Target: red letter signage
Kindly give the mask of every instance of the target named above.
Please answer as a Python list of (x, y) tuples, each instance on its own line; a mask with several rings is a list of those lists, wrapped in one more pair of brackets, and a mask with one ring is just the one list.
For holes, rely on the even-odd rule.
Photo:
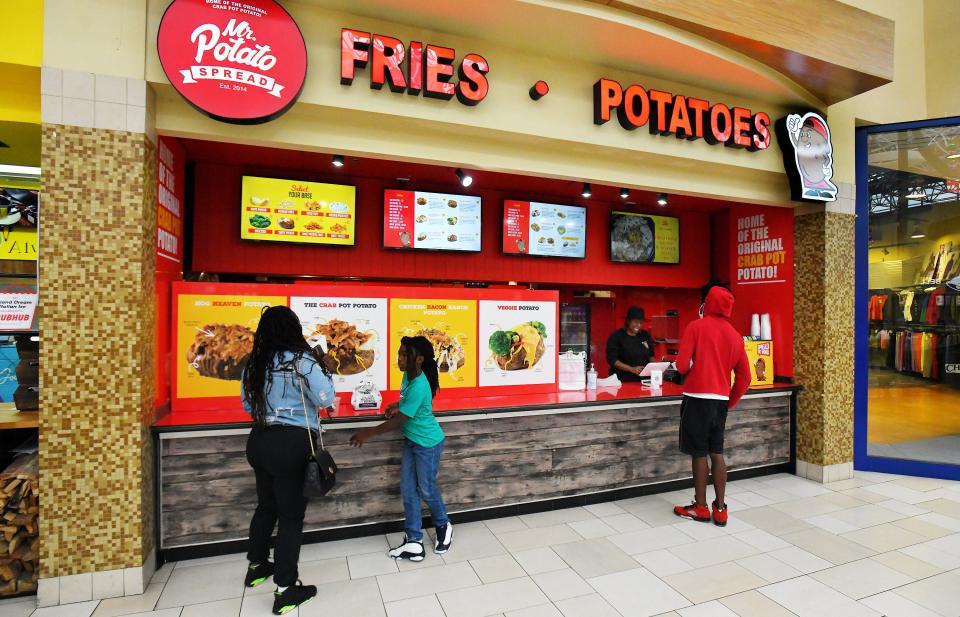
[(237, 124), (262, 123), (278, 117), (291, 107), (299, 96), (306, 76), (306, 47), (298, 26), (286, 11), (274, 0), (242, 0), (214, 3), (203, 0), (174, 0), (163, 15), (158, 34), (158, 53), (164, 72), (175, 88), (189, 103), (214, 119)]
[(618, 81), (600, 78), (594, 85), (594, 124), (601, 125), (609, 121), (615, 111), (619, 122), (624, 129), (631, 131), (647, 125), (652, 135), (674, 135), (679, 139), (695, 140), (703, 139), (710, 144), (722, 143), (729, 147), (744, 148), (750, 151), (764, 150), (770, 146), (770, 117), (762, 112), (754, 114), (748, 109), (740, 107), (731, 108), (723, 103), (710, 104), (707, 100), (652, 89), (648, 90), (636, 84), (624, 88)]
[(460, 63), (456, 63), (456, 50), (415, 40), (405, 46), (403, 42), (388, 36), (344, 28), (341, 32), (341, 85), (352, 85), (358, 69), (363, 69), (370, 65), (370, 87), (379, 90), (385, 84), (395, 93), (405, 92), (414, 96), (422, 94), (426, 97), (448, 100), (455, 96), (464, 105), (473, 106), (484, 100), (489, 91), (489, 82), (487, 78), (490, 68), (486, 59), (478, 54), (466, 54)]

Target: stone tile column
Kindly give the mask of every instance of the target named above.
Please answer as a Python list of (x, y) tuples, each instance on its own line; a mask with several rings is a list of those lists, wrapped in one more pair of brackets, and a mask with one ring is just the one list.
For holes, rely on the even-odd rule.
[(797, 475), (821, 482), (831, 482), (851, 478), (853, 473), (854, 376), (855, 194), (853, 185), (840, 183), (838, 201), (827, 205), (802, 206), (795, 213), (795, 253), (794, 348), (795, 376), (804, 389), (799, 395), (797, 425)]
[(41, 328), (40, 495), (41, 550), (39, 604), (45, 606), (142, 593), (155, 568), (153, 458), (149, 429), (153, 416), (153, 374), (156, 192), (156, 138), (146, 132), (152, 124), (152, 96), (145, 81), (43, 67), (42, 72), (42, 205), (39, 280), (43, 317)]

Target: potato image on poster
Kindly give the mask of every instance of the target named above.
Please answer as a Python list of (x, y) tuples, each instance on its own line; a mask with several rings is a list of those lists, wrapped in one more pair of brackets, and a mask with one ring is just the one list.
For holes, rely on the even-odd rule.
[(303, 333), (309, 344), (314, 347), (323, 342), (332, 361), (333, 367), (331, 371), (336, 392), (351, 392), (361, 382), (373, 382), (379, 390), (387, 390), (387, 364), (389, 360), (386, 356), (387, 326), (387, 300), (383, 298), (327, 297), (295, 297), (291, 298), (291, 308), (300, 319)]
[(176, 346), (174, 364), (178, 398), (239, 397), (242, 373), (253, 347), (253, 340), (263, 307), (286, 304), (286, 296), (241, 296), (210, 294), (206, 295), (182, 294), (177, 301)]
[(495, 386), (549, 384), (556, 382), (557, 326), (557, 306), (556, 302), (506, 301), (485, 301), (480, 301), (479, 318), (480, 341), (482, 346), (480, 354), (481, 361), (479, 381), (480, 386)]
[(396, 365), (396, 356), (402, 337), (424, 336), (431, 343), (438, 365), (441, 390), (445, 388), (476, 387), (476, 349), (475, 345), (476, 319), (476, 300), (392, 299), (390, 305), (391, 341), (391, 389), (399, 389), (402, 376)]

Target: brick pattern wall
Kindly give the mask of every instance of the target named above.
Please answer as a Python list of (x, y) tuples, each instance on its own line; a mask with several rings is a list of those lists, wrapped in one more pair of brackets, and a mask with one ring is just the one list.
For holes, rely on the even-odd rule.
[(156, 169), (155, 148), (143, 133), (44, 124), (42, 140), (43, 193), (44, 205), (40, 231), (44, 248), (40, 266), (40, 293), (42, 309), (40, 451), (41, 497), (41, 578), (141, 566), (153, 545), (153, 461), (148, 432), (153, 415), (152, 352), (155, 308), (153, 302)]
[(797, 455), (800, 460), (823, 466), (853, 461), (854, 339), (854, 241), (855, 219), (853, 215), (824, 211), (795, 216), (795, 294), (794, 349), (796, 378), (804, 389), (799, 396), (797, 427)]

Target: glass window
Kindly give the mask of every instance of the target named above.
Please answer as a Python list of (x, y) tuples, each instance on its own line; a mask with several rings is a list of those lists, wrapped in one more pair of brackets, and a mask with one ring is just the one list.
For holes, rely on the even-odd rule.
[(960, 465), (960, 126), (945, 126), (872, 134), (868, 136), (869, 222), (869, 337), (868, 455)]

